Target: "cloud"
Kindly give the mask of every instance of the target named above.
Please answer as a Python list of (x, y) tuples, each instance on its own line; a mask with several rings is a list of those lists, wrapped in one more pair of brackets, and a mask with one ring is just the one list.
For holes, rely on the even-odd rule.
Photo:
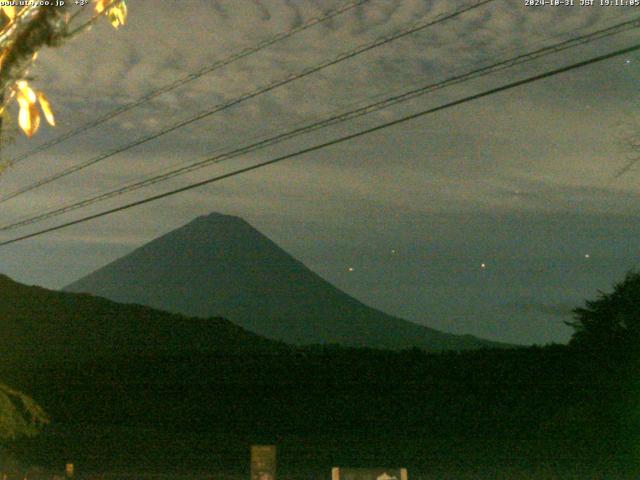
[[(437, 245), (432, 260), (440, 285), (426, 292), (405, 289), (417, 277), (414, 272), (384, 287), (345, 282), (343, 286), (372, 301), (383, 297), (366, 292), (388, 292), (390, 300), (380, 307), (416, 319), (439, 315), (438, 325), (514, 341), (520, 335), (532, 339), (536, 333), (524, 324), (530, 314), (550, 312), (577, 294), (564, 280), (566, 258), (577, 275), (581, 294), (600, 282), (607, 282), (628, 263), (635, 240), (640, 188), (634, 173), (612, 183), (609, 178), (628, 160), (617, 128), (625, 118), (634, 118), (640, 61), (627, 64), (618, 59), (460, 106), (315, 153), (46, 237), (37, 246), (60, 253), (53, 258), (32, 247), (11, 248), (12, 272), (49, 285), (62, 285), (60, 268), (47, 268), (59, 259), (75, 259), (73, 274), (87, 273), (127, 249), (184, 224), (197, 215), (216, 210), (244, 216), (303, 256), (310, 255), (319, 267), (331, 264), (331, 244), (344, 243), (356, 249), (364, 240), (383, 250), (382, 242), (401, 244), (407, 250)], [(623, 8), (525, 8), (521, 3), (497, 1), (454, 19), (371, 51), (243, 103), (2, 205), (2, 223), (81, 199), (175, 166), (197, 160), (386, 96), (440, 80), (535, 48), (624, 20)], [(34, 85), (47, 93), (54, 106), (60, 127), (42, 131), (34, 141), (19, 140), (6, 154), (17, 154), (214, 62), (343, 4), (337, 0), (218, 0), (168, 1), (132, 0), (128, 25), (114, 32), (106, 21), (67, 46), (43, 52), (34, 71)], [(0, 178), (4, 193), (135, 140), (297, 72), (425, 18), (435, 18), (461, 5), (445, 0), (373, 0), (345, 14), (187, 84), (97, 128), (26, 161)], [(67, 220), (274, 157), (568, 63), (631, 44), (631, 35), (621, 35), (419, 98), (411, 102), (301, 138), (69, 215)], [(491, 318), (502, 311), (494, 301), (483, 310), (481, 326), (469, 315), (470, 308), (455, 305), (461, 282), (470, 302), (484, 298), (485, 279), (464, 280), (468, 267), (491, 252), (508, 264), (493, 281), (490, 294), (499, 297), (501, 285), (518, 283), (508, 295), (516, 300), (530, 283), (544, 296), (522, 307), (509, 326)], [(623, 252), (588, 268), (573, 258), (576, 249), (592, 248), (599, 242), (614, 245)], [(299, 237), (301, 225), (317, 225), (318, 249)], [(539, 273), (540, 256), (555, 259), (553, 280)], [(537, 338), (567, 335), (552, 327)], [(404, 301), (416, 293), (426, 298), (407, 307)], [(560, 287), (566, 295), (556, 299), (549, 284)], [(85, 245), (82, 255), (73, 255), (79, 244)]]
[(526, 303), (513, 303), (505, 307), (505, 309), (522, 313), (529, 313), (546, 315), (560, 317), (572, 317), (573, 313), (572, 312), (575, 306), (564, 304), (548, 304)]

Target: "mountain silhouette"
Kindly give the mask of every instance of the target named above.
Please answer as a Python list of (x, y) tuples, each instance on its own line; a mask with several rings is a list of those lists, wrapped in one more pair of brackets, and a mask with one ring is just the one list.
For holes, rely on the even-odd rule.
[(53, 291), (39, 287), (23, 285), (0, 274), (0, 364), (15, 365), (19, 362), (41, 365), (43, 361), (70, 362), (81, 362), (100, 357), (128, 356), (140, 354), (153, 355), (255, 352), (282, 350), (285, 346), (250, 333), (222, 318), (189, 318), (182, 315), (163, 312), (142, 305), (121, 305), (109, 300), (88, 295)]
[(134, 303), (192, 316), (202, 317), (221, 316), (250, 331), (269, 338), (295, 344), (320, 344), (335, 343), (344, 345), (394, 349), (416, 347), (434, 351), (449, 349), (465, 349), (499, 345), (467, 335), (448, 334), (389, 315), (365, 305), (327, 282), (239, 217), (214, 213), (195, 220), (152, 241), (66, 287), (65, 291), (89, 293), (123, 303)]

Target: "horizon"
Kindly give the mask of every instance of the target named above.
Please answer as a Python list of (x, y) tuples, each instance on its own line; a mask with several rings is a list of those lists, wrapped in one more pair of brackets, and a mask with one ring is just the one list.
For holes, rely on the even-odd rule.
[[(240, 220), (246, 222), (241, 216), (217, 212), (211, 212), (207, 214), (199, 215), (173, 230), (164, 233), (154, 238), (143, 244), (134, 246), (122, 255), (96, 268), (98, 270), (111, 264), (156, 240), (170, 233), (181, 229), (199, 220), (220, 217), (227, 217)], [(536, 311), (537, 306), (533, 303), (529, 305), (525, 304), (519, 307), (523, 309), (529, 309), (533, 314), (542, 313), (546, 313), (550, 316), (565, 317), (569, 319), (572, 309), (582, 305), (581, 303), (572, 306), (568, 304), (564, 305), (550, 305), (546, 307), (549, 311), (545, 312), (542, 306)], [(385, 310), (376, 306), (375, 303), (385, 304), (378, 299), (376, 303), (375, 295), (369, 295), (371, 302), (363, 301), (362, 298), (355, 297), (356, 299), (389, 315), (397, 316), (413, 322), (422, 325), (437, 329), (447, 333), (453, 333), (462, 335), (467, 334), (473, 334), (468, 332), (449, 332), (444, 329), (435, 328), (432, 322), (419, 320), (403, 317), (392, 311)], [(398, 249), (394, 249), (386, 252), (392, 261), (396, 261), (399, 254)], [(523, 342), (506, 341), (499, 338), (494, 338), (480, 337), (488, 340), (501, 341), (509, 343), (527, 345)], [(355, 267), (351, 272), (349, 269), (354, 267), (346, 267), (344, 270), (345, 277), (352, 276), (356, 271)], [(306, 262), (302, 261), (310, 270), (319, 275), (324, 279), (333, 284), (324, 275), (310, 267)], [(76, 278), (67, 284), (54, 289), (59, 290), (79, 280), (84, 276)], [(553, 340), (552, 341), (543, 343), (532, 342), (531, 344), (564, 343)], [(300, 261), (301, 259), (293, 255), (285, 249), (286, 253), (292, 255), (294, 259)], [(252, 228), (256, 229), (251, 223), (247, 222)], [(274, 239), (267, 235), (270, 240), (274, 241)], [(276, 245), (282, 247), (276, 240)], [(87, 272), (87, 276), (94, 272)], [(257, 231), (264, 235), (264, 232)], [(571, 330), (567, 326), (566, 330)], [(367, 291), (362, 294), (366, 295)]]
[[(634, 156), (629, 142), (639, 127), (635, 110), (640, 56), (631, 54), (475, 101), (286, 162), (124, 212), (8, 246), (0, 252), (1, 271), (20, 282), (58, 289), (202, 214), (217, 210), (240, 216), (325, 279), (361, 301), (384, 312), (446, 332), (522, 344), (566, 342), (572, 330), (563, 323), (575, 307), (614, 284), (638, 264), (640, 189), (635, 168), (615, 178)], [(240, 140), (257, 138), (429, 81), (441, 80), (493, 61), (629, 20), (629, 9), (600, 7), (528, 8), (519, 3), (493, 2), (302, 79), (118, 156), (3, 203), (2, 225), (65, 204), (237, 145)], [(15, 157), (152, 90), (278, 32), (285, 31), (342, 2), (306, 0), (293, 6), (286, 2), (256, 3), (185, 3), (179, 8), (141, 0), (131, 3), (128, 24), (113, 33), (107, 21), (99, 24), (86, 38), (57, 49), (44, 49), (35, 65), (33, 85), (45, 85), (60, 126), (42, 130), (31, 141), (18, 136), (6, 150)], [(298, 34), (281, 43), (203, 77), (9, 169), (2, 173), (3, 191), (7, 193), (184, 118), (308, 66), (421, 20), (449, 12), (457, 6), (443, 0), (436, 2), (370, 2)], [(635, 36), (629, 31), (418, 98), (410, 102), (234, 160), (126, 195), (129, 202), (291, 151), (554, 68), (631, 45)], [(115, 199), (26, 228), (2, 232), (2, 240), (121, 204), (125, 200)]]

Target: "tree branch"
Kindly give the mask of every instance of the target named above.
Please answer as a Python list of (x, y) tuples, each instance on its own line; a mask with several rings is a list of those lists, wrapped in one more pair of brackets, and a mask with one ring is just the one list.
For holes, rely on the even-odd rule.
[(64, 17), (66, 6), (28, 6), (23, 8), (18, 16), (0, 34), (0, 49), (4, 50), (0, 72), (0, 91), (4, 92), (17, 80), (23, 77), (33, 61), (36, 53), (44, 46), (58, 46), (67, 35), (67, 23)]

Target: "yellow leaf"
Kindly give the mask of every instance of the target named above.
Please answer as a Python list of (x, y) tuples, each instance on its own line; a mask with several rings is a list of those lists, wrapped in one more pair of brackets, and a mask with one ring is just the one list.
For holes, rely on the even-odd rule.
[(127, 13), (127, 8), (126, 4), (124, 0), (120, 0), (120, 1), (109, 9), (108, 14), (109, 19), (113, 27), (117, 29), (120, 25), (124, 25), (126, 21)]
[(16, 7), (14, 6), (2, 6), (1, 8), (0, 6), (1, 11), (8, 17), (10, 21), (14, 21), (16, 14)]
[(0, 53), (0, 69), (1, 69), (5, 59), (10, 49), (6, 48)]
[(51, 126), (55, 126), (55, 121), (53, 113), (49, 102), (45, 95), (41, 91), (37, 95), (38, 99), (46, 120)]
[(25, 80), (16, 81), (16, 85), (18, 90), (18, 94), (17, 99), (19, 103), (21, 99), (33, 106), (36, 102), (36, 95), (34, 91), (29, 87), (28, 82), (24, 81)]
[(97, 14), (101, 14), (105, 9), (107, 4), (110, 3), (110, 0), (96, 0), (95, 3), (95, 11)]
[(40, 115), (36, 105), (24, 101), (24, 99), (19, 101), (20, 106), (19, 117), (19, 125), (26, 135), (30, 138), (36, 133), (40, 125)]

